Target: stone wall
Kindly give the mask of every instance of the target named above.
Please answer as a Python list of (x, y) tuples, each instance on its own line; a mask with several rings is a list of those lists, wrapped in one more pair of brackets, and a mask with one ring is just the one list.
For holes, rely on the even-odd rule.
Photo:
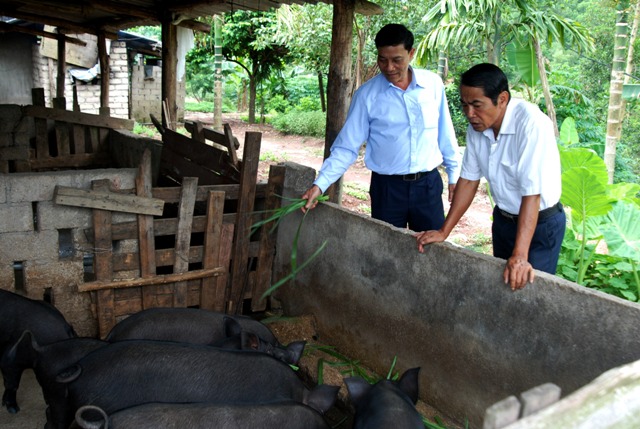
[[(153, 114), (156, 118), (160, 119), (162, 114), (162, 108), (161, 97), (162, 93), (161, 82), (162, 71), (161, 66), (151, 65), (133, 65), (131, 72), (131, 118), (140, 123), (151, 123), (150, 114)], [(185, 81), (177, 82), (177, 91), (178, 121), (184, 121)]]

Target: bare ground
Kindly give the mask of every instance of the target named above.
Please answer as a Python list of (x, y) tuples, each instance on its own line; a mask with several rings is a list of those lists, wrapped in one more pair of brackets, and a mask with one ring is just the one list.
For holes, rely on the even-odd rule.
[[(234, 136), (238, 138), (241, 146), (238, 152), (241, 157), (245, 133), (249, 131), (262, 133), (259, 177), (262, 181), (267, 179), (270, 165), (286, 161), (294, 162), (311, 167), (318, 171), (322, 164), (325, 143), (323, 139), (311, 137), (284, 134), (275, 130), (268, 124), (249, 124), (239, 119), (237, 114), (223, 115), (223, 123), (229, 123)], [(470, 208), (449, 237), (449, 241), (465, 247), (470, 247), (482, 252), (491, 253), (490, 242), (491, 215), (492, 209), (490, 201), (485, 190), (481, 188), (477, 194)], [(357, 160), (348, 170), (343, 179), (343, 189), (342, 206), (350, 210), (366, 215), (370, 215), (370, 201), (368, 191), (371, 173), (364, 165), (363, 157), (361, 155)], [(213, 123), (213, 116), (209, 113), (199, 113), (187, 112), (186, 119), (191, 120), (198, 120), (209, 126)], [(443, 198), (445, 209), (449, 207), (446, 190)]]

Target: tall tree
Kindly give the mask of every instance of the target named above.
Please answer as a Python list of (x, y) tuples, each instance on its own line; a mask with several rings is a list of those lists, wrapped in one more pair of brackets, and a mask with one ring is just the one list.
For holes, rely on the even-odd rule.
[(235, 63), (245, 70), (249, 78), (249, 123), (255, 123), (256, 96), (258, 83), (266, 79), (272, 72), (282, 70), (289, 52), (285, 45), (272, 43), (275, 30), (275, 16), (273, 12), (261, 12), (238, 11), (226, 15), (223, 30), (223, 46), (222, 53), (227, 60)]
[(612, 63), (609, 96), (609, 103), (607, 119), (607, 126), (604, 156), (604, 160), (607, 170), (609, 183), (613, 183), (615, 169), (616, 147), (621, 135), (622, 129), (622, 123), (624, 112), (622, 96), (622, 90), (628, 47), (629, 26), (628, 21), (630, 4), (629, 0), (621, 0), (617, 1), (616, 16), (614, 54)]
[(554, 123), (556, 134), (558, 134), (555, 113), (548, 85), (540, 41), (545, 40), (550, 44), (557, 42), (563, 45), (570, 41), (578, 48), (592, 49), (593, 43), (585, 28), (575, 21), (563, 17), (553, 11), (551, 3), (534, 0), (512, 0), (508, 3), (494, 0), (441, 0), (432, 7), (424, 19), (432, 29), (418, 45), (417, 55), (420, 62), (428, 61), (453, 45), (460, 45), (464, 46), (482, 44), (486, 47), (487, 61), (500, 66), (503, 48), (507, 41), (517, 38), (524, 42), (535, 55), (548, 113)]

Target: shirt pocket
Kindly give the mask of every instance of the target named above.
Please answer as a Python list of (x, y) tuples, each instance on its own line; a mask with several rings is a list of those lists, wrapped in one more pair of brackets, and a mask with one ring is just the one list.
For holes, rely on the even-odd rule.
[(439, 110), (435, 100), (429, 96), (428, 92), (423, 90), (417, 98), (416, 101), (416, 106), (420, 113), (422, 120), (424, 128), (429, 129), (438, 127), (439, 119)]
[(510, 160), (501, 160), (500, 163), (500, 173), (502, 177), (502, 181), (503, 185), (507, 190), (512, 191), (517, 191), (519, 188), (519, 184), (517, 170), (518, 166), (517, 162), (513, 162)]

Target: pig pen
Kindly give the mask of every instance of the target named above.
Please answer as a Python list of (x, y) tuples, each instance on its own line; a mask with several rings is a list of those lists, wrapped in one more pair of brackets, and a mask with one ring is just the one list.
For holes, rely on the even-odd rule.
[[(604, 372), (640, 359), (640, 305), (592, 290), (544, 273), (537, 273), (535, 283), (514, 293), (501, 281), (504, 261), (457, 247), (449, 243), (430, 245), (423, 255), (418, 253), (412, 233), (343, 209), (325, 202), (305, 216), (297, 244), (297, 265), (303, 264), (326, 240), (327, 245), (317, 258), (297, 274), (294, 281), (276, 291), (273, 298), (279, 299), (286, 315), (314, 314), (320, 339), (381, 374), (386, 374), (395, 356), (399, 371), (420, 366), (420, 395), (423, 400), (459, 423), (468, 419), (471, 428), (482, 428), (486, 410), (503, 399), (523, 393), (546, 383), (552, 383), (560, 387), (563, 397), (590, 383)], [(303, 215), (299, 212), (280, 222), (274, 266), (274, 281), (291, 273), (291, 250)], [(299, 197), (313, 181), (315, 170), (287, 162), (284, 197)], [(627, 404), (623, 398), (615, 404), (619, 411), (640, 410), (637, 401)], [(635, 364), (635, 378), (630, 386), (640, 393), (640, 377)]]

